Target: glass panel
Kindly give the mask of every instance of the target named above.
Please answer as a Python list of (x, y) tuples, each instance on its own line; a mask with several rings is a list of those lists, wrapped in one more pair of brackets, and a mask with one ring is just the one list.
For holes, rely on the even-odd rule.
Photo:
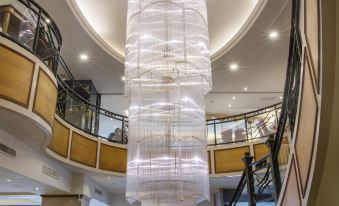
[(207, 140), (207, 144), (210, 145), (215, 144), (215, 137), (214, 128), (214, 124), (210, 124), (208, 125), (207, 126), (207, 135), (208, 133)]
[(91, 130), (90, 124), (91, 120), (91, 117), (92, 113), (88, 106), (84, 104), (80, 101), (68, 95), (66, 98), (65, 120), (70, 123), (74, 126), (85, 131), (90, 132)]
[(241, 141), (245, 141), (247, 138), (246, 132), (245, 121), (246, 120), (243, 119), (239, 120), (227, 122), (224, 122), (218, 125), (220, 129), (217, 131), (217, 135), (219, 131), (220, 133), (220, 139), (218, 139), (218, 143), (228, 143)]
[(254, 139), (264, 137), (266, 137), (276, 132), (277, 126), (277, 121), (276, 110), (271, 110), (271, 111), (261, 114), (250, 117), (247, 120), (248, 131), (249, 135), (249, 139)]
[(34, 11), (17, 1), (13, 1), (10, 5), (14, 10), (11, 13), (7, 34), (28, 48), (32, 49), (36, 30), (37, 26), (38, 16)]
[(122, 121), (105, 115), (104, 114), (100, 114), (99, 117), (100, 118), (99, 131), (98, 136), (108, 139), (109, 141), (118, 142), (122, 142)]

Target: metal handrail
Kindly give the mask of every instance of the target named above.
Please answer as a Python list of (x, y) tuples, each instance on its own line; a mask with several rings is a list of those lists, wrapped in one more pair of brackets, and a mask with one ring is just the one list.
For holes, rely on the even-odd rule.
[[(266, 189), (272, 181), (275, 189), (275, 201), (277, 201), (280, 194), (281, 183), (278, 159), (279, 154), (287, 123), (288, 122), (291, 130), (291, 134), (293, 134), (297, 112), (297, 107), (299, 99), (300, 80), (302, 52), (301, 34), (300, 33), (299, 26), (300, 0), (293, 0), (291, 24), (290, 39), (289, 49), (288, 64), (286, 72), (286, 76), (283, 101), (281, 109), (281, 113), (279, 118), (277, 131), (274, 136), (266, 142), (269, 150), (269, 153), (259, 160), (248, 165), (249, 167), (258, 166), (250, 175), (252, 176), (261, 170), (266, 169), (264, 177), (257, 186), (259, 187), (257, 194), (250, 194), (250, 196), (256, 196), (255, 200), (249, 200), (248, 205), (256, 205), (256, 202), (260, 197), (265, 189)], [(237, 202), (244, 186), (239, 182), (237, 189), (232, 199), (231, 205), (236, 205)], [(245, 176), (246, 170), (245, 168), (243, 176)], [(271, 174), (271, 179), (268, 178)], [(270, 162), (266, 163), (268, 159)]]

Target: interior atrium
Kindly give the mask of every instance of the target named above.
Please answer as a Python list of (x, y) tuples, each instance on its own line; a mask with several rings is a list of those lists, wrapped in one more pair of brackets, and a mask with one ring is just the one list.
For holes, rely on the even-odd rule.
[(0, 206), (7, 206), (190, 206), (339, 206), (339, 126), (339, 1), (334, 0), (0, 0)]

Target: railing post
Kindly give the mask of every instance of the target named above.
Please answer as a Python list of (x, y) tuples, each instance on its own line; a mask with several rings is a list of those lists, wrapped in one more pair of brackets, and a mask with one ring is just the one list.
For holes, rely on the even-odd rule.
[(42, 11), (43, 10), (39, 9), (38, 18), (35, 32), (33, 41), (32, 50), (35, 54), (37, 53), (38, 41), (39, 41), (40, 33), (40, 26)]
[(253, 159), (249, 152), (246, 152), (242, 160), (244, 160), (243, 161), (245, 165), (245, 171), (247, 187), (248, 199), (248, 205), (251, 206), (256, 206), (255, 193), (254, 184), (253, 171), (251, 163), (252, 163)]
[[(275, 202), (279, 201), (278, 200), (281, 188), (281, 178), (280, 174), (278, 158), (276, 158), (273, 150), (274, 146), (274, 141), (275, 143), (274, 137), (272, 134), (265, 143), (269, 150), (270, 162), (271, 166), (271, 170), (272, 180), (274, 185), (275, 197)], [(278, 157), (278, 155), (276, 156)]]

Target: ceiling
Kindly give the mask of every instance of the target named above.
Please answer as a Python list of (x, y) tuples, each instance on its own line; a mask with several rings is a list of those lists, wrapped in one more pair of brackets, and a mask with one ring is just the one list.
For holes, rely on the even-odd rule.
[[(100, 44), (106, 44), (113, 49), (113, 55), (116, 54), (123, 58), (125, 55), (126, 29), (127, 0), (117, 0), (113, 1), (109, 0), (99, 0), (95, 1), (89, 0), (70, 0), (68, 1), (76, 16), (85, 28), (95, 39), (97, 35), (103, 42), (99, 41)], [(207, 8), (209, 12), (208, 18), (210, 41), (210, 49), (212, 56), (217, 53), (222, 53), (222, 51), (228, 42), (244, 27), (250, 25), (261, 10), (265, 4), (266, 0), (212, 0), (207, 0)]]
[[(282, 95), (285, 78), (285, 73), (287, 64), (289, 41), (291, 0), (272, 1), (258, 0), (207, 0), (211, 48), (214, 53), (212, 65), (213, 91), (206, 98), (206, 113), (211, 114), (237, 114), (242, 111), (246, 112), (279, 102)], [(84, 0), (68, 0), (64, 1), (42, 0), (37, 0), (50, 14), (56, 22), (60, 29), (63, 37), (64, 43), (62, 54), (67, 64), (77, 79), (91, 79), (99, 92), (104, 95), (111, 94), (123, 94), (124, 83), (121, 79), (124, 74), (123, 56), (124, 52), (127, 4), (127, 0), (117, 0), (113, 1), (105, 0), (96, 1)], [(273, 40), (267, 37), (271, 31), (277, 31), (279, 36)], [(80, 61), (78, 55), (82, 53), (86, 53), (89, 57), (88, 61)], [(229, 66), (235, 62), (239, 67), (237, 71), (231, 71)], [(234, 95), (237, 101), (231, 100)], [(245, 92), (244, 87), (249, 88)], [(229, 103), (233, 106), (228, 107)]]
[[(3, 195), (8, 194), (6, 195), (13, 194), (31, 195), (50, 194), (62, 194), (63, 192), (47, 185), (41, 182), (39, 182), (27, 177), (6, 169), (2, 167), (0, 167), (0, 196)], [(1, 202), (1, 196), (0, 199), (0, 205), (2, 205)]]

